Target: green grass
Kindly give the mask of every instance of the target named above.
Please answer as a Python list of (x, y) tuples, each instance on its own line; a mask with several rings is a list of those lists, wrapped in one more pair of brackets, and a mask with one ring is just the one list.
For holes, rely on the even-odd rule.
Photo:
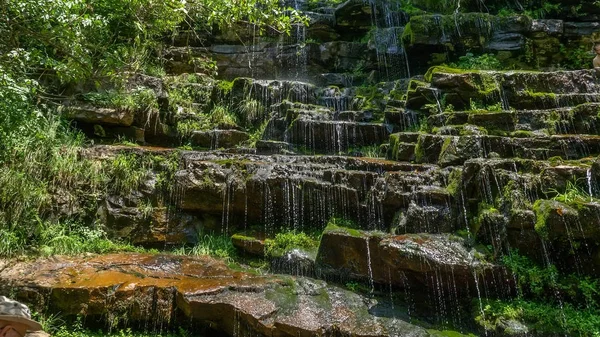
[(200, 233), (198, 236), (198, 241), (194, 246), (190, 247), (183, 246), (174, 250), (173, 253), (177, 255), (206, 256), (211, 256), (221, 258), (231, 262), (236, 258), (237, 254), (235, 247), (233, 245), (230, 237), (224, 234), (208, 234)]
[[(489, 330), (495, 330), (499, 322), (512, 319), (525, 323), (531, 331), (541, 335), (562, 334), (572, 336), (598, 336), (600, 332), (600, 279), (573, 274), (562, 273), (553, 265), (541, 266), (514, 251), (502, 258), (502, 263), (514, 274), (517, 283), (518, 297), (512, 300), (484, 300), (484, 311), (482, 316), (479, 309), (474, 310), (478, 315), (475, 319), (479, 325)], [(479, 308), (479, 302), (474, 305)]]
[(66, 327), (61, 328), (52, 335), (55, 337), (183, 337), (200, 336), (182, 330), (178, 332), (166, 332), (162, 333), (146, 332), (135, 332), (130, 329), (121, 330), (110, 332), (103, 331), (99, 330), (94, 331), (88, 329), (72, 330)]
[(485, 300), (483, 306), (483, 311), (484, 315), (479, 315), (475, 318), (477, 323), (488, 330), (494, 330), (499, 322), (512, 319), (525, 323), (533, 335), (547, 336), (552, 335), (560, 335), (584, 337), (600, 336), (600, 312), (596, 309), (580, 309), (568, 303), (561, 306), (554, 304), (547, 304), (533, 301), (519, 300), (506, 301), (498, 300), (494, 301), (490, 300)]
[(211, 124), (214, 126), (224, 127), (229, 126), (237, 126), (237, 118), (234, 113), (230, 111), (230, 109), (226, 106), (221, 105), (217, 105), (209, 112)]
[(101, 254), (105, 253), (131, 251), (140, 251), (142, 250), (126, 243), (122, 243), (108, 239), (107, 235), (102, 229), (96, 228), (91, 228), (87, 226), (75, 223), (49, 223), (41, 226), (41, 232), (37, 243), (38, 249), (40, 254), (45, 256), (60, 255), (75, 255), (85, 253), (96, 253)]
[(574, 179), (566, 182), (564, 191), (560, 191), (556, 189), (549, 189), (547, 193), (554, 194), (553, 200), (565, 203), (566, 204), (571, 204), (584, 203), (592, 201), (593, 199), (589, 194), (585, 187), (581, 186), (584, 184), (583, 179), (576, 180)]
[(285, 232), (277, 233), (274, 239), (265, 239), (265, 255), (269, 257), (278, 257), (293, 249), (298, 248), (308, 250), (315, 249), (318, 245), (318, 239), (316, 235), (310, 235), (304, 232), (292, 231), (287, 231)]

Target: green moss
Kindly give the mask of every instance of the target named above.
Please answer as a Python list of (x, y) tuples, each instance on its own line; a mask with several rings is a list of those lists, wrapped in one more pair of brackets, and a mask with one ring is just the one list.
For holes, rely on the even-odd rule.
[(343, 233), (353, 237), (356, 237), (361, 238), (366, 236), (360, 231), (352, 228), (345, 227), (342, 227), (330, 222), (325, 229), (324, 232), (334, 232)]
[(533, 98), (544, 99), (552, 100), (556, 100), (556, 96), (557, 97), (555, 93), (547, 92), (535, 92), (529, 89), (524, 91), (525, 94)]
[(448, 183), (446, 187), (446, 189), (452, 196), (456, 197), (462, 185), (462, 169), (455, 169), (450, 172), (448, 179)]
[(298, 306), (298, 302), (297, 287), (296, 283), (293, 279), (289, 278), (284, 278), (284, 284), (279, 286), (271, 288), (265, 291), (265, 298), (275, 303), (277, 309), (283, 314), (291, 313), (295, 311)]
[(253, 241), (258, 240), (254, 237), (245, 235), (240, 233), (237, 233), (231, 236), (232, 240), (245, 241)]
[(403, 33), (401, 37), (401, 41), (400, 45), (410, 45), (414, 44), (415, 40), (410, 21), (405, 27)]
[(439, 330), (427, 329), (428, 333), (433, 337), (476, 337), (476, 335), (470, 333), (466, 334), (461, 333), (456, 331), (446, 330)]
[(217, 85), (223, 94), (229, 94), (233, 88), (234, 82), (235, 81), (220, 80)]
[(274, 239), (265, 239), (265, 256), (278, 257), (293, 249), (299, 248), (306, 250), (314, 250), (318, 245), (318, 238), (312, 237), (303, 232), (290, 231), (286, 232), (277, 233)]
[(425, 75), (424, 74), (424, 78), (427, 82), (431, 82), (433, 75), (437, 73), (458, 74), (479, 73), (479, 71), (475, 70), (467, 70), (449, 67), (447, 66), (436, 66), (429, 68)]
[(443, 157), (447, 154), (447, 152), (455, 150), (454, 143), (455, 138), (452, 136), (446, 136), (441, 147), (441, 150), (437, 161), (441, 161)]
[(399, 134), (391, 134), (389, 138), (389, 146), (387, 155), (388, 159), (396, 160), (398, 156), (399, 146), (400, 143)]
[(471, 225), (471, 232), (476, 235), (479, 231), (482, 225), (487, 221), (492, 221), (493, 223), (495, 217), (500, 214), (499, 210), (493, 205), (491, 205), (485, 202), (481, 202), (478, 206), (478, 211), (477, 216), (474, 220)]
[(533, 209), (536, 215), (536, 219), (535, 228), (536, 231), (541, 237), (546, 238), (548, 237), (547, 221), (553, 209), (551, 201), (547, 200), (538, 200), (533, 204)]
[(529, 138), (534, 136), (534, 134), (532, 131), (524, 130), (516, 130), (518, 131), (514, 131), (509, 134), (510, 137), (519, 138)]
[(425, 154), (424, 143), (425, 139), (423, 135), (419, 135), (417, 143), (415, 147), (415, 160), (417, 163), (421, 163), (424, 159), (425, 158)]

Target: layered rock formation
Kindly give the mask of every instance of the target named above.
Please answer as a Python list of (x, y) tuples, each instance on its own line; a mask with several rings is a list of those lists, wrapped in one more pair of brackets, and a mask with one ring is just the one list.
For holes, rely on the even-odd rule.
[[(387, 289), (391, 298), (400, 292), (427, 321), (466, 326), (463, 313), (482, 310), (482, 300), (515, 297), (515, 277), (501, 266), (502, 257), (516, 252), (542, 264), (555, 265), (559, 271), (590, 278), (600, 276), (600, 161), (600, 133), (597, 125), (600, 109), (600, 71), (480, 71), (428, 66), (457, 60), (465, 52), (491, 52), (514, 66), (544, 68), (558, 65), (570, 56), (556, 50), (587, 45), (598, 36), (597, 9), (589, 0), (579, 5), (565, 0), (552, 18), (539, 19), (518, 15), (499, 15), (500, 6), (479, 1), (411, 1), (412, 8), (392, 3), (350, 1), (328, 9), (313, 2), (305, 4), (311, 22), (308, 27), (295, 27), (294, 37), (255, 36), (250, 27), (239, 25), (237, 37), (224, 31), (200, 41), (183, 29), (166, 52), (168, 77), (160, 78), (132, 74), (125, 91), (134, 101), (128, 106), (93, 106), (94, 99), (65, 102), (64, 116), (97, 142), (132, 141), (146, 146), (101, 145), (82, 150), (81, 155), (98, 162), (129, 158), (144, 177), (134, 191), (113, 191), (100, 197), (92, 212), (75, 202), (57, 207), (57, 212), (87, 213), (112, 237), (146, 247), (167, 247), (197, 243), (199, 233), (214, 232), (229, 235), (258, 228), (251, 236), (233, 235), (233, 244), (248, 255), (264, 256), (265, 239), (287, 230), (323, 232), (317, 255), (294, 249), (270, 260), (271, 271), (315, 277), (309, 278), (236, 272), (214, 259), (153, 255), (118, 255), (0, 263), (0, 289), (69, 315), (82, 314), (110, 322), (126, 318), (144, 328), (191, 324), (217, 329), (229, 335), (290, 336), (428, 336), (428, 331), (378, 313), (377, 305), (366, 298), (324, 282), (363, 283), (368, 294)], [(207, 65), (206, 59), (215, 59), (219, 75)], [(505, 336), (516, 323), (494, 332)], [(569, 6), (577, 7), (586, 15), (575, 15)]]

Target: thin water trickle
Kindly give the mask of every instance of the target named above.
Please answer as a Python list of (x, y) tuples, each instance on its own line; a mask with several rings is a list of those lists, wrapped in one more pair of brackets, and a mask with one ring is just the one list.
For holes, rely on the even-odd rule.
[[(478, 277), (475, 268), (473, 268), (473, 275), (475, 283), (478, 298), (479, 306), (480, 314), (481, 312), (482, 321), (485, 321), (485, 313), (483, 308), (483, 304), (480, 290)], [(485, 336), (488, 336), (487, 328), (483, 331), (485, 332)]]
[(370, 293), (374, 293), (374, 282), (373, 275), (371, 258), (370, 243), (369, 237), (365, 237), (366, 246), (367, 252), (367, 256), (368, 272), (370, 289)]
[(590, 168), (588, 168), (586, 172), (586, 177), (588, 188), (588, 192), (590, 196), (590, 201), (593, 201), (593, 197), (592, 178), (592, 173)]

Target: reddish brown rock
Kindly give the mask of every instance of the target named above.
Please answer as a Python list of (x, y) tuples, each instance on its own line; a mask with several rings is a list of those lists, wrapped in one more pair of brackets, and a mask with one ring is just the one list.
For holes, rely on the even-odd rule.
[(329, 286), (323, 281), (282, 276), (262, 276), (231, 270), (222, 262), (209, 257), (193, 257), (166, 255), (132, 254), (111, 254), (113, 255), (73, 258), (57, 257), (32, 261), (0, 261), (0, 293), (11, 292), (15, 297), (36, 307), (45, 307), (52, 312), (60, 312), (64, 315), (85, 315), (89, 319), (96, 318), (115, 323), (125, 316), (130, 324), (137, 322), (149, 326), (161, 327), (193, 321), (197, 325), (215, 328), (233, 336), (241, 333), (262, 336), (313, 336), (317, 335), (340, 336), (430, 336), (425, 330), (400, 320), (373, 316), (369, 311), (371, 304), (359, 295), (336, 287)]

